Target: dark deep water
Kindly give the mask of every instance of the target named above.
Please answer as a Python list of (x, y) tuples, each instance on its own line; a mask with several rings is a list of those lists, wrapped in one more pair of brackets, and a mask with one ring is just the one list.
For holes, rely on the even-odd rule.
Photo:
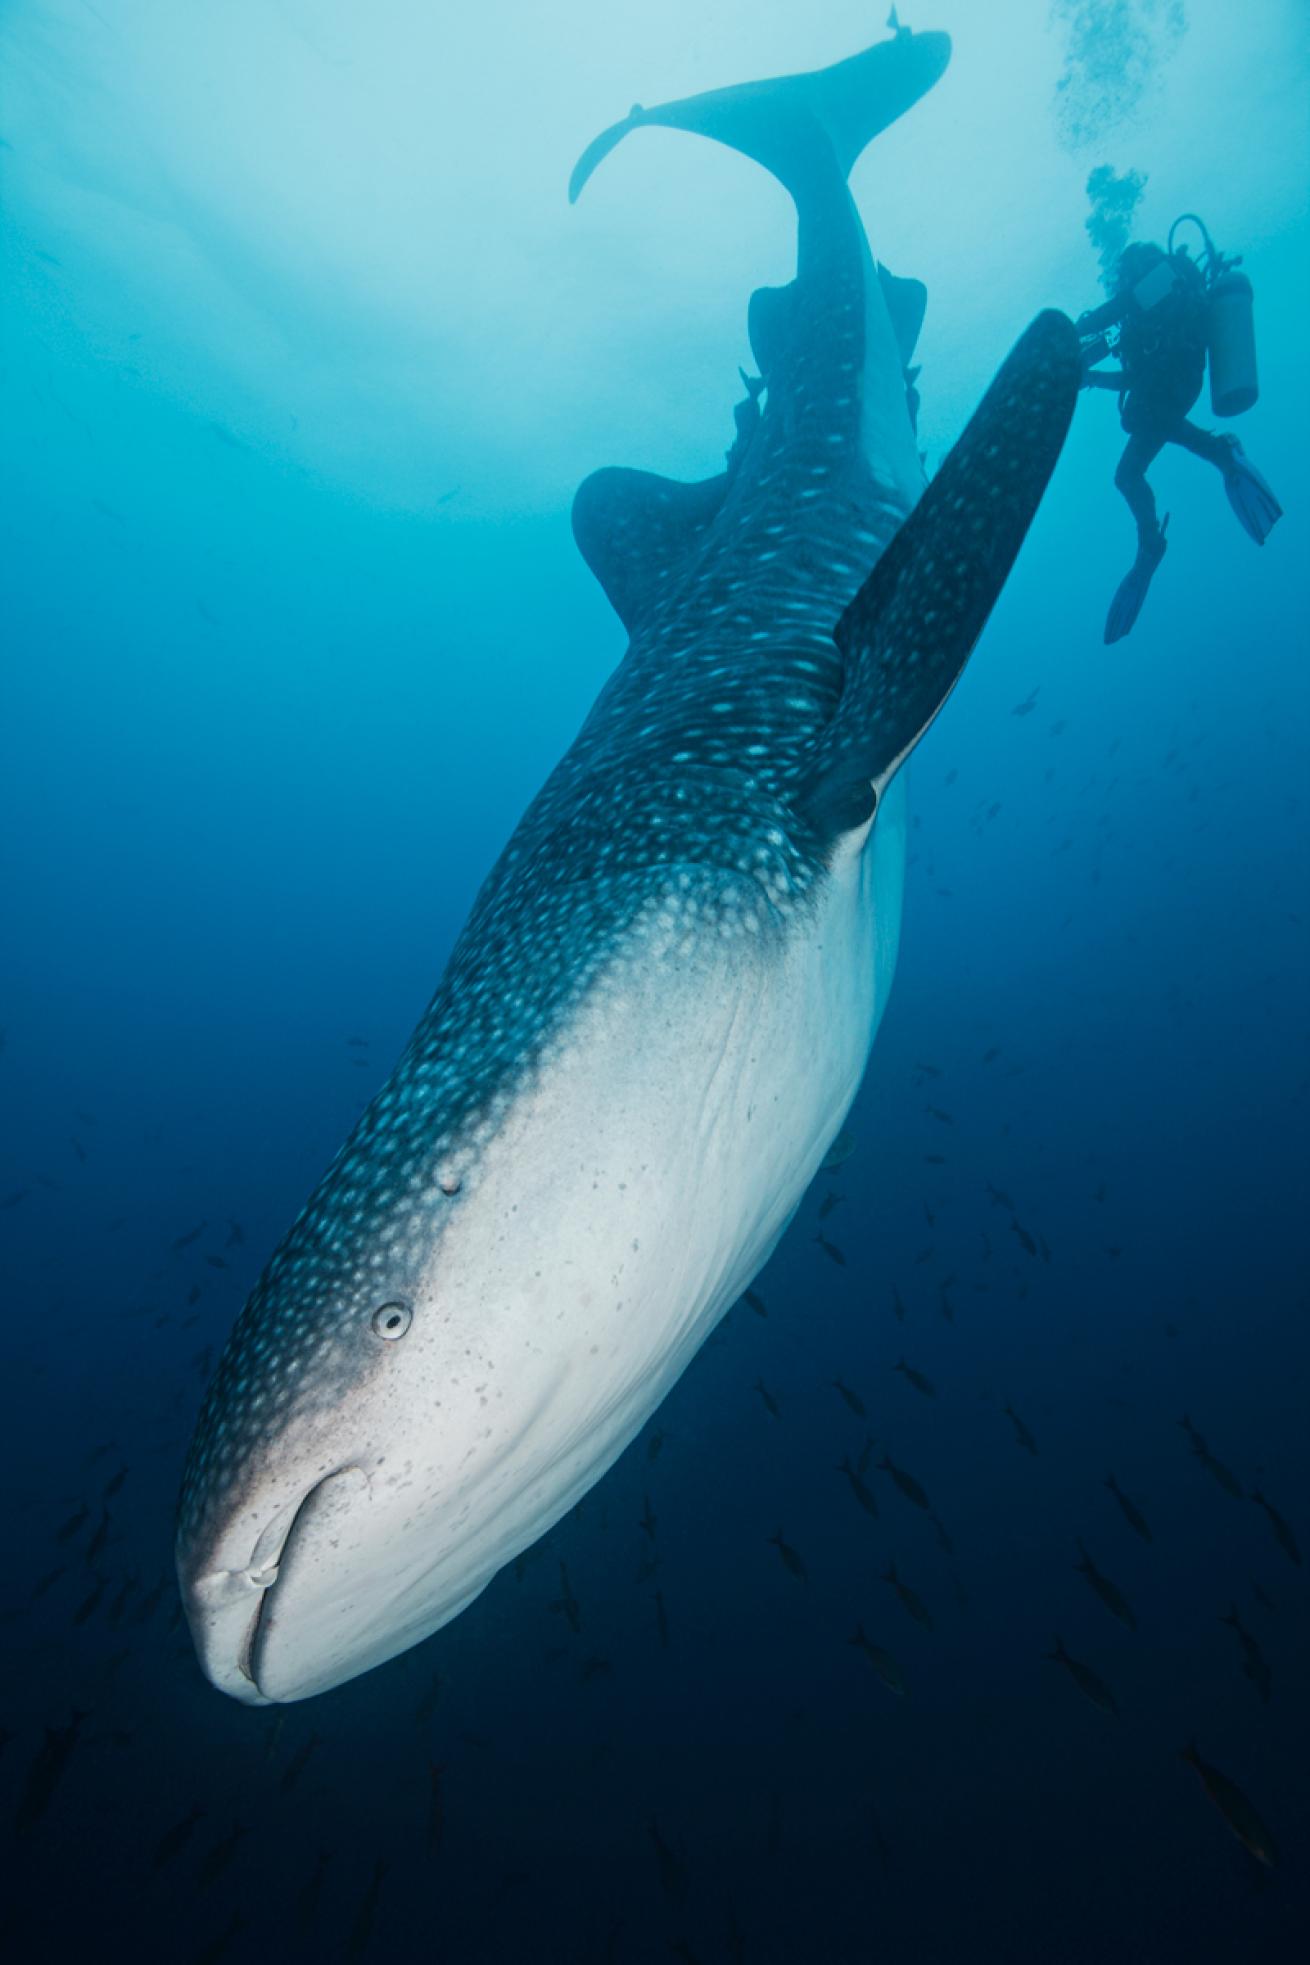
[[(854, 1115), (855, 1154), (816, 1184), (749, 1304), (736, 1306), (637, 1443), (573, 1514), (427, 1645), (321, 1699), (280, 1710), (243, 1710), (200, 1678), (171, 1579), (172, 1512), (182, 1457), (209, 1365), (268, 1254), (406, 1039), (483, 875), (621, 650), (622, 637), (569, 538), (571, 488), (600, 461), (705, 472), (729, 441), (748, 287), (785, 274), (791, 214), (763, 175), (686, 137), (629, 157), (591, 210), (557, 212), (572, 157), (625, 104), (840, 57), (870, 38), (865, 9), (835, 6), (821, 33), (728, 9), (716, 30), (566, 9), (552, 40), (516, 5), (421, 48), (449, 116), (513, 45), (502, 120), (524, 119), (449, 229), (385, 201), (429, 131), (412, 98), (375, 99), (412, 10), (390, 0), (365, 30), (337, 8), (237, 9), (190, 44), (153, 6), (13, 8), (6, 32), (5, 479), (0, 1213), (8, 1486), (0, 1816), (11, 1955), (27, 1959), (598, 1961), (1270, 1961), (1297, 1957), (1307, 1929), (1307, 1114), (1307, 605), (1305, 55), (1292, 6), (1231, 28), (1198, 6), (1141, 100), (1058, 142), (1048, 112), (1068, 8), (1014, 2), (1011, 93), (986, 111), (999, 57), (960, 4), (938, 10), (958, 47), (942, 89), (871, 150), (854, 182), (876, 248), (930, 281), (922, 432), (934, 465), (1034, 308), (1098, 299), (1081, 185), (1103, 156), (1147, 171), (1146, 234), (1197, 205), (1256, 282), (1263, 400), (1238, 428), (1287, 512), (1257, 553), (1201, 463), (1166, 457), (1154, 472), (1173, 545), (1133, 637), (1105, 650), (1099, 624), (1131, 546), (1109, 479), (1120, 441), (1109, 399), (1085, 397), (1046, 503), (958, 694), (911, 766), (912, 854), (897, 984)], [(355, 106), (339, 147), (368, 162), (372, 194), (340, 218), (361, 258), (330, 262), (314, 214), (326, 104)], [(1279, 1848), (1271, 1872), (1249, 1858), (1178, 1754), (1191, 1739), (1255, 1807)], [(945, 203), (905, 165), (967, 175), (950, 147), (994, 126), (985, 184)], [(283, 98), (296, 141), (239, 148), (224, 132)], [(1118, 1702), (1104, 1714), (1046, 1654), (1057, 1633)], [(1130, 1630), (1076, 1573), (1079, 1538), (1136, 1617)], [(358, 272), (373, 234), (405, 248), (393, 289)], [(1024, 218), (979, 240), (979, 205), (1019, 188)], [(849, 1641), (858, 1624), (905, 1674), (897, 1698)], [(1264, 139), (1235, 158), (1207, 140), (1222, 111)], [(873, 1520), (842, 1472), (872, 1438)], [(1107, 37), (1165, 18), (1150, 6), (1104, 10)], [(923, 1483), (931, 1516), (877, 1468), (884, 1454)], [(133, 74), (161, 124), (134, 150)], [(922, 1627), (882, 1577), (891, 1561), (932, 1618)], [(1111, 1472), (1150, 1527), (1145, 1541), (1103, 1485)], [(1188, 1447), (1186, 1414), (1241, 1496)], [(577, 1634), (558, 1610), (562, 1563), (581, 1615)], [(187, 101), (215, 114), (193, 154)], [(532, 323), (508, 297), (525, 267)], [(62, 1767), (42, 1742), (75, 1726)], [(440, 241), (441, 282), (413, 271)]]

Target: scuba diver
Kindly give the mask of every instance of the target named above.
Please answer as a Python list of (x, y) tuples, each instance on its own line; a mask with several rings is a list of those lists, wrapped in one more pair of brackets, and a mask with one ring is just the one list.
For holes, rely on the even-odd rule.
[[(1138, 550), (1133, 566), (1116, 591), (1104, 628), (1105, 643), (1120, 641), (1133, 627), (1167, 546), (1168, 515), (1160, 521), (1146, 471), (1166, 443), (1175, 443), (1220, 469), (1230, 504), (1248, 536), (1261, 545), (1281, 514), (1280, 504), (1235, 437), (1206, 432), (1187, 418), (1200, 393), (1209, 357), (1212, 409), (1221, 418), (1244, 412), (1257, 398), (1251, 285), (1232, 260), (1220, 255), (1201, 221), (1188, 213), (1171, 227), (1167, 250), (1148, 243), (1129, 244), (1119, 259), (1112, 299), (1083, 315), (1076, 324), (1084, 345), (1084, 386), (1117, 391), (1127, 442), (1114, 478), (1138, 525)], [(1179, 226), (1188, 220), (1200, 228), (1204, 243), (1200, 264), (1173, 241)], [(1102, 372), (1096, 365), (1117, 351), (1121, 368)]]

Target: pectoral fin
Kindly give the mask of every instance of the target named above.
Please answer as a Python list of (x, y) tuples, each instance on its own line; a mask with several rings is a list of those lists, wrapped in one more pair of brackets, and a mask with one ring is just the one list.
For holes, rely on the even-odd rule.
[(1010, 571), (1056, 462), (1077, 400), (1080, 372), (1078, 337), (1065, 315), (1051, 310), (1037, 317), (1003, 364), (977, 411), (917, 506), (833, 631), (844, 661), (843, 691), (833, 718), (801, 772), (796, 808), (831, 838), (866, 823), (887, 784), (930, 725), (954, 687)]

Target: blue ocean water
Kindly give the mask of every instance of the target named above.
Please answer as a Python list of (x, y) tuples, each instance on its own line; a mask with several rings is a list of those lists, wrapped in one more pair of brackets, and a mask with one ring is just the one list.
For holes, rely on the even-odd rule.
[[(402, 1), (212, 7), (13, 0), (3, 18), (5, 511), (0, 1205), (9, 1491), (0, 1762), (8, 1917), (20, 1958), (590, 1960), (1284, 1960), (1306, 1929), (1306, 1348), (1307, 882), (1306, 51), (1301, 7), (941, 0), (955, 58), (939, 87), (867, 151), (852, 180), (875, 253), (928, 285), (919, 436), (935, 468), (1015, 336), (1042, 305), (1078, 313), (1101, 298), (1085, 183), (1096, 166), (1143, 174), (1136, 237), (1197, 209), (1255, 283), (1262, 400), (1236, 428), (1286, 510), (1263, 550), (1244, 538), (1207, 466), (1173, 452), (1152, 470), (1172, 545), (1132, 637), (1106, 649), (1100, 627), (1134, 540), (1111, 477), (1122, 441), (1110, 397), (1084, 396), (1052, 486), (960, 689), (910, 765), (911, 857), (899, 971), (840, 1168), (820, 1178), (770, 1265), (619, 1465), (550, 1536), (428, 1644), (314, 1702), (254, 1712), (221, 1697), (199, 1675), (171, 1576), (175, 1490), (205, 1380), (246, 1291), (420, 1015), (479, 884), (623, 649), (623, 634), (569, 536), (572, 490), (602, 463), (705, 476), (730, 444), (749, 292), (792, 273), (794, 213), (755, 164), (687, 136), (649, 130), (622, 147), (571, 212), (563, 192), (578, 151), (628, 105), (841, 59), (882, 30), (866, 9), (488, 4), (472, 22)], [(1189, 1741), (1247, 1797), (1278, 1846), (1271, 1870), (1252, 1861), (1179, 1753)], [(1047, 1655), (1056, 1635), (1114, 1694), (1107, 1714)], [(1079, 1542), (1132, 1606), (1130, 1629), (1078, 1575)], [(907, 1691), (891, 1692), (850, 1639), (858, 1627), (894, 1657)], [(929, 1514), (877, 1467), (884, 1455), (924, 1485)], [(844, 1474), (869, 1442), (870, 1517)], [(884, 1580), (890, 1564), (928, 1610), (923, 1626)], [(1150, 1527), (1147, 1541), (1103, 1485), (1112, 1473)], [(565, 1566), (581, 1630), (555, 1610)]]

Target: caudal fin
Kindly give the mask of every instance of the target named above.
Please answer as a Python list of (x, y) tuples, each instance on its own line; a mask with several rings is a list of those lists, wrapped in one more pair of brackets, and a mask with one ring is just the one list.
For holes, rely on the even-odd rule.
[(903, 31), (855, 56), (824, 69), (730, 87), (646, 109), (635, 104), (629, 115), (600, 134), (584, 151), (570, 178), (569, 199), (574, 203), (596, 167), (631, 129), (647, 125), (680, 129), (710, 137), (764, 165), (796, 197), (817, 155), (823, 157), (829, 170), (834, 157), (844, 179), (868, 143), (920, 99), (943, 74), (952, 52), (949, 37), (939, 33), (914, 34)]

